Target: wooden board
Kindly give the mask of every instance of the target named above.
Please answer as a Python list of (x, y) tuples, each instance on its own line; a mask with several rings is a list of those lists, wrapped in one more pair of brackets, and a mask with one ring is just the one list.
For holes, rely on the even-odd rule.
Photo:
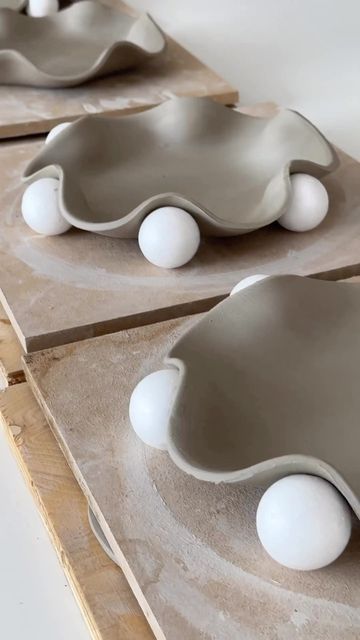
[[(238, 92), (226, 82), (172, 39), (168, 37), (168, 49), (162, 56), (132, 71), (93, 81), (77, 87), (65, 89), (49, 89), (15, 86), (0, 86), (0, 139), (46, 132), (61, 121), (69, 121), (89, 113), (107, 113), (113, 115), (138, 111), (162, 102), (173, 95), (210, 96), (225, 104), (234, 104), (238, 99)], [(117, 0), (109, 0), (105, 3), (129, 11), (125, 4)]]
[(14, 332), (10, 322), (2, 306), (0, 304), (0, 389), (24, 381), (24, 377), (23, 366), (21, 360), (21, 356), (23, 352)]
[(302, 234), (287, 232), (276, 224), (253, 233), (236, 238), (204, 240), (196, 257), (189, 265), (177, 270), (162, 270), (148, 263), (141, 254), (136, 241), (104, 237), (76, 230), (59, 237), (46, 238), (33, 233), (23, 222), (20, 211), (23, 188), (20, 177), (26, 165), (44, 142), (3, 143), (0, 148), (0, 270), (1, 301), (15, 329), (24, 350), (32, 351), (135, 326), (146, 324), (208, 309), (226, 294), (237, 281), (251, 273), (292, 273), (307, 275), (331, 271), (329, 277), (351, 276), (360, 272), (359, 238), (360, 234), (360, 164), (341, 153), (341, 167), (325, 179), (331, 202), (331, 209), (325, 221), (317, 230)]
[[(0, 304), (0, 389), (21, 382), (25, 381), (25, 375), (23, 369), (23, 365), (21, 358), (24, 353), (8, 318), (2, 306)], [(344, 280), (348, 282), (360, 282), (360, 276), (356, 276)]]
[(344, 555), (333, 565), (321, 571), (303, 573), (286, 570), (270, 560), (261, 547), (255, 532), (255, 513), (261, 490), (244, 485), (217, 486), (197, 481), (178, 470), (166, 453), (144, 447), (133, 433), (128, 420), (128, 401), (135, 384), (145, 375), (161, 367), (164, 356), (175, 339), (198, 318), (192, 316), (77, 343), (26, 356), (25, 360), (27, 377), (59, 441), (60, 445), (92, 507), (141, 605), (149, 614), (149, 621), (158, 640), (228, 640), (234, 638), (257, 640), (268, 638), (311, 640), (356, 640), (360, 634), (360, 586), (358, 565), (360, 558), (360, 522), (356, 520), (351, 543)]
[[(0, 304), (0, 389), (21, 382), (25, 381), (25, 375), (23, 369), (23, 364), (21, 358), (24, 353), (8, 318), (2, 306)], [(356, 276), (344, 280), (348, 282), (360, 282), (360, 276)]]
[(87, 519), (87, 502), (63, 456), (49, 427), (27, 384), (23, 383), (10, 387), (0, 394), (0, 420), (8, 436), (8, 440), (51, 537), (53, 543), (93, 637), (98, 640), (151, 640), (153, 636), (121, 570), (107, 557), (93, 535)]

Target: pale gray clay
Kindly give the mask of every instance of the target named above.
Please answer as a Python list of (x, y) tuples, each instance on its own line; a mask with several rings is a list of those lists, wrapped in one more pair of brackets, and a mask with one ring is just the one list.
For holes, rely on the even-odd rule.
[(0, 84), (17, 84), (48, 87), (64, 87), (78, 85), (90, 79), (133, 67), (162, 52), (165, 47), (165, 40), (161, 31), (148, 15), (144, 14), (136, 18), (91, 0), (83, 0), (57, 13), (41, 18), (32, 17), (4, 9), (0, 11)]
[(266, 279), (228, 298), (209, 312), (179, 340), (171, 350), (166, 362), (180, 369), (180, 385), (170, 422), (169, 453), (176, 464), (183, 470), (199, 479), (217, 482), (235, 482), (252, 479), (259, 483), (294, 473), (307, 473), (321, 476), (334, 484), (344, 495), (360, 518), (360, 392), (360, 285), (332, 282), (294, 276), (280, 276)]
[(243, 114), (204, 98), (175, 98), (147, 111), (122, 118), (86, 116), (70, 126), (42, 150), (28, 166), (24, 175), (25, 180), (47, 176), (60, 177), (60, 207), (65, 218), (76, 227), (101, 234), (125, 238), (136, 237), (142, 221), (151, 210), (166, 205), (180, 206), (190, 212), (198, 222), (203, 235), (234, 236), (260, 228), (274, 221), (285, 212), (291, 193), (289, 175), (293, 172), (306, 172), (320, 177), (335, 168), (338, 162), (334, 149), (314, 126), (297, 112), (282, 109), (272, 117), (257, 117)]

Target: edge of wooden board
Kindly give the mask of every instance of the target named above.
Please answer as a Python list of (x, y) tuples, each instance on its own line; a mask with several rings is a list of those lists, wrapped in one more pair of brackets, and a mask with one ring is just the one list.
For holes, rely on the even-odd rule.
[[(72, 536), (66, 539), (63, 532), (64, 512), (68, 513), (75, 504), (79, 523), (78, 530), (91, 547), (91, 558), (94, 558), (94, 565), (100, 563), (102, 576), (111, 575), (116, 584), (120, 583), (127, 597), (133, 598), (129, 587), (123, 585), (125, 578), (104, 553), (92, 536), (87, 517), (87, 502), (38, 404), (27, 382), (9, 388), (0, 394), (0, 421), (3, 425), (11, 448), (44, 521), (58, 556), (67, 576), (83, 614), (94, 637), (98, 640), (117, 640), (120, 636), (108, 626), (103, 631), (102, 622), (95, 610), (91, 595), (91, 587), (97, 587), (96, 568), (88, 572), (88, 581), (85, 585), (86, 565), (89, 561), (89, 549), (78, 557), (79, 549), (72, 550)], [(121, 640), (152, 639), (152, 635), (139, 606), (135, 603), (132, 618), (138, 628), (136, 632), (129, 630), (129, 624), (121, 636)], [(58, 469), (51, 489), (46, 474), (47, 465), (51, 465), (51, 471)], [(63, 488), (65, 484), (68, 488), (64, 499), (59, 503), (54, 502), (54, 498)], [(349, 282), (360, 282), (360, 276), (346, 278), (343, 271), (337, 276)], [(15, 350), (18, 346), (17, 339), (11, 327), (6, 324), (12, 336), (11, 345)], [(97, 591), (96, 604), (106, 610), (107, 605)], [(28, 445), (33, 436), (33, 446)], [(0, 357), (3, 347), (0, 342)], [(119, 597), (119, 603), (123, 603), (123, 598)]]
[[(122, 568), (143, 610), (149, 621), (158, 640), (164, 640), (164, 634), (157, 619), (150, 606), (135, 577), (132, 569), (128, 562), (125, 551), (123, 552), (120, 544), (116, 541), (97, 504), (96, 497), (92, 496), (89, 489), (86, 485), (85, 479), (81, 471), (78, 467), (63, 435), (60, 430), (56, 434), (55, 419), (50, 406), (47, 406), (46, 396), (42, 395), (36, 385), (31, 371), (26, 367), (26, 371), (29, 384), (42, 408), (46, 417), (58, 440), (60, 446), (70, 465), (76, 472), (77, 479), (82, 489), (87, 496), (106, 538), (116, 554), (119, 564)], [(344, 281), (360, 283), (360, 277), (352, 277)], [(56, 355), (56, 350), (50, 357), (49, 363), (51, 359), (57, 360), (61, 350)], [(31, 360), (31, 356), (24, 358), (25, 366), (27, 361)], [(339, 276), (344, 275), (340, 273)]]
[[(13, 138), (17, 138), (33, 136), (41, 134), (46, 134), (54, 127), (63, 122), (72, 122), (85, 115), (82, 111), (66, 118), (58, 117), (35, 121), (30, 121), (7, 125), (0, 125), (0, 140), (6, 140), (10, 141)], [(100, 114), (108, 117), (129, 115), (143, 111), (157, 106), (161, 103), (154, 102), (153, 104), (137, 107), (130, 107), (126, 109), (109, 110), (98, 112)], [(234, 90), (221, 94), (216, 94), (210, 93), (205, 96), (225, 105), (230, 106), (239, 101), (239, 95), (238, 91)]]
[(24, 381), (25, 377), (21, 360), (22, 350), (10, 321), (3, 307), (0, 304), (0, 388), (16, 384)]
[[(24, 336), (0, 287), (0, 300), (11, 322), (15, 332), (25, 353), (29, 353), (100, 336), (119, 331), (131, 329), (208, 311), (228, 296), (227, 294), (213, 296), (147, 311), (123, 317), (118, 317), (86, 325), (82, 325), (59, 331), (39, 335)], [(323, 272), (309, 274), (307, 277), (317, 278), (327, 280), (337, 280), (357, 276), (360, 272), (360, 263), (356, 263)]]
[[(48, 133), (50, 129), (65, 121), (70, 122), (82, 117), (87, 114), (83, 110), (75, 111), (71, 115), (51, 117), (17, 122), (9, 124), (0, 124), (0, 140), (30, 136)], [(167, 42), (171, 44), (185, 52), (199, 68), (212, 74), (212, 82), (216, 84), (218, 82), (223, 84), (223, 88), (211, 88), (202, 94), (190, 94), (194, 97), (209, 97), (216, 101), (229, 106), (236, 104), (239, 100), (239, 91), (224, 79), (215, 71), (196, 56), (192, 54), (189, 50), (165, 33)], [(142, 105), (125, 107), (120, 107), (116, 109), (104, 109), (95, 113), (107, 116), (124, 116), (143, 111), (156, 106), (161, 103), (155, 100), (153, 102)], [(124, 10), (124, 5), (118, 8)], [(178, 95), (191, 95), (179, 93)]]
[[(8, 388), (0, 394), (0, 422), (4, 427), (10, 446), (41, 515), (79, 606), (93, 637), (98, 640), (151, 640), (153, 636), (122, 572), (107, 556), (92, 533), (88, 520), (87, 501), (66, 461), (48, 424), (27, 383), (21, 383)], [(99, 592), (99, 585), (104, 587), (104, 592)]]
[(131, 590), (139, 605), (144, 616), (151, 628), (156, 640), (169, 640), (165, 636), (157, 619), (149, 605), (137, 580), (127, 561), (126, 557), (119, 548), (112, 536), (111, 532), (107, 525), (97, 504), (88, 490), (87, 486), (81, 475), (77, 471), (77, 466), (67, 445), (58, 435), (55, 422), (42, 396), (37, 392), (37, 388), (30, 371), (26, 365), (26, 361), (23, 359), (26, 378), (28, 386), (37, 402), (44, 417), (47, 421), (53, 436), (59, 446), (64, 458), (69, 466), (74, 478), (78, 483), (82, 493), (86, 498), (110, 546), (118, 549), (116, 555), (118, 561), (117, 565), (125, 577)]

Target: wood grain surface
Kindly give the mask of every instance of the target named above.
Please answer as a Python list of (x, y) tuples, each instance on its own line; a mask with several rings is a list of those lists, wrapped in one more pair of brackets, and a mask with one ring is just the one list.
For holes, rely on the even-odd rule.
[(167, 454), (144, 446), (135, 436), (128, 421), (128, 403), (133, 388), (144, 375), (162, 367), (163, 358), (176, 338), (197, 320), (196, 315), (114, 334), (25, 356), (26, 375), (71, 467), (97, 516), (108, 540), (159, 640), (227, 640), (231, 638), (261, 640), (265, 638), (311, 640), (356, 640), (360, 633), (360, 583), (359, 579), (360, 527), (356, 519), (351, 545), (337, 562), (323, 570), (312, 572), (294, 572), (277, 565), (262, 550), (255, 531), (255, 512), (262, 488), (243, 485), (214, 485), (197, 481), (181, 472), (171, 461)]
[(21, 360), (22, 350), (19, 342), (8, 318), (2, 306), (0, 304), (0, 389), (24, 381), (24, 377), (23, 366)]
[[(69, 121), (90, 113), (106, 113), (114, 115), (139, 111), (159, 103), (174, 95), (209, 96), (225, 104), (234, 104), (238, 98), (238, 92), (226, 82), (172, 39), (168, 37), (168, 48), (164, 54), (134, 70), (92, 81), (80, 86), (66, 89), (50, 89), (16, 86), (0, 86), (0, 139), (46, 132), (60, 122)], [(132, 13), (126, 5), (118, 0), (109, 0), (104, 3)]]
[[(89, 525), (87, 515), (87, 502), (68, 465), (65, 460), (40, 408), (26, 383), (13, 385), (0, 394), (0, 420), (6, 432), (12, 450), (17, 460), (43, 519), (81, 610), (89, 626), (92, 636), (97, 640), (151, 640), (153, 636), (121, 570), (107, 557), (94, 537)], [(0, 358), (3, 353), (0, 345)]]
[[(206, 310), (226, 295), (235, 283), (247, 275), (255, 273), (292, 273), (303, 275), (325, 273), (331, 278), (351, 276), (360, 272), (359, 236), (360, 232), (360, 164), (342, 153), (340, 168), (324, 180), (332, 202), (329, 213), (322, 225), (313, 231), (301, 234), (288, 232), (275, 224), (253, 233), (234, 238), (203, 239), (199, 252), (191, 263), (178, 270), (162, 270), (148, 263), (141, 254), (136, 240), (122, 240), (74, 230), (57, 237), (42, 237), (31, 231), (21, 217), (21, 199), (24, 189), (20, 177), (26, 165), (43, 144), (43, 139), (35, 142), (3, 143), (0, 148), (0, 276), (1, 300), (25, 351), (32, 351), (119, 330)], [(259, 115), (259, 107), (253, 112)]]

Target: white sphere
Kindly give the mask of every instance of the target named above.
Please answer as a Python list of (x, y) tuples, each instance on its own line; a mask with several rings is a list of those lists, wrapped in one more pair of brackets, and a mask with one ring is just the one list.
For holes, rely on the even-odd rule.
[(244, 289), (256, 283), (257, 282), (269, 277), (268, 275), (261, 274), (257, 274), (255, 275), (249, 276), (243, 279), (238, 283), (234, 286), (230, 293), (230, 297), (231, 296), (243, 289)]
[(157, 266), (164, 268), (176, 268), (182, 266), (191, 260), (194, 256), (198, 249), (200, 241), (200, 233), (198, 225), (192, 216), (187, 212), (182, 209), (170, 206), (156, 209), (147, 216), (142, 223), (139, 231), (138, 240), (141, 251), (147, 260)]
[(64, 122), (57, 125), (50, 130), (45, 140), (45, 144), (47, 144), (70, 125), (71, 125), (71, 122)]
[(142, 379), (137, 385), (133, 391), (130, 399), (129, 410), (129, 417), (134, 430), (141, 440), (146, 444), (156, 448), (166, 450), (167, 448), (167, 433), (170, 414), (174, 399), (177, 391), (179, 379), (179, 372), (174, 369), (165, 369), (156, 371)]
[(29, 0), (27, 10), (28, 15), (35, 17), (43, 17), (52, 14), (56, 13), (59, 9), (59, 4), (58, 0)]
[(329, 204), (329, 199), (327, 191), (321, 182), (311, 175), (298, 173), (290, 177), (292, 192), (288, 208), (286, 212), (278, 219), (280, 225), (289, 230), (297, 232), (302, 232), (310, 230), (318, 226), (323, 220), (328, 212)]
[(256, 520), (258, 535), (263, 546), (269, 555), (279, 563), (289, 568), (299, 570), (315, 570), (326, 566), (335, 560), (344, 550), (349, 540), (351, 532), (351, 514), (348, 504), (334, 486), (322, 478), (309, 475), (299, 474), (286, 477), (274, 483), (263, 495), (258, 506)]
[(52, 178), (42, 178), (29, 185), (23, 195), (21, 207), (23, 217), (28, 226), (36, 232), (47, 236), (63, 234), (72, 227), (62, 216), (59, 207), (58, 200), (59, 180)]

